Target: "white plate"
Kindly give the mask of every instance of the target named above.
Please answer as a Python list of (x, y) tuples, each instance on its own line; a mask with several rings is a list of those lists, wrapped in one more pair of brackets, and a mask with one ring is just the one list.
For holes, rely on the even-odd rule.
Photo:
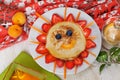
[[(67, 8), (67, 16), (70, 12), (71, 13), (75, 16), (73, 17), (76, 17), (79, 11), (81, 14), (80, 13), (80, 17), (79, 19), (87, 20), (87, 23), (89, 23), (93, 21), (95, 23), (90, 27), (92, 30), (91, 36), (92, 35), (97, 36), (97, 38), (93, 41), (95, 42), (97, 46), (94, 48), (89, 50), (92, 52), (96, 54), (97, 55), (98, 55), (101, 48), (101, 34), (98, 27), (94, 21), (89, 15), (82, 11), (74, 8)], [(55, 13), (59, 14), (62, 18), (64, 15), (64, 9), (66, 8), (57, 8), (52, 10), (51, 10), (43, 14), (42, 17), (43, 15), (46, 19), (51, 20), (52, 15)], [(53, 72), (53, 68), (54, 64), (53, 63), (47, 64), (45, 62), (45, 57), (43, 57), (35, 61), (41, 66), (41, 67), (51, 72)], [(40, 54), (36, 53), (35, 48), (36, 50), (37, 44), (34, 44), (30, 43), (29, 46), (29, 51), (34, 59), (35, 57), (40, 56)], [(27, 40), (37, 41), (36, 38), (39, 34), (38, 32), (32, 29), (30, 30), (29, 39)], [(37, 28), (41, 29), (42, 24), (45, 23), (42, 19), (38, 18), (34, 23), (33, 26), (37, 27)], [(89, 54), (89, 55), (86, 59), (91, 65), (96, 59), (97, 58)], [(83, 63), (83, 65), (78, 68), (77, 72), (80, 72), (84, 70), (89, 67), (89, 65), (85, 63)], [(58, 74), (63, 75), (64, 73), (64, 69), (62, 68), (57, 68), (55, 73)], [(67, 70), (67, 74), (74, 74), (74, 68), (71, 70)]]

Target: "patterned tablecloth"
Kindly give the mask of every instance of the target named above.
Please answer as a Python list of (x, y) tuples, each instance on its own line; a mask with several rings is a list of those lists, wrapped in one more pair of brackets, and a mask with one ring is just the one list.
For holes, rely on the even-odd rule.
[[(42, 0), (38, 2), (37, 1), (29, 0), (27, 2), (32, 1), (35, 3), (33, 4), (26, 5), (25, 11), (28, 19), (28, 22), (31, 24), (35, 21), (36, 17), (33, 13), (36, 11), (40, 14), (44, 14), (43, 13), (55, 8), (59, 7), (63, 7), (65, 6), (77, 8), (84, 11), (90, 15), (96, 22), (101, 30), (103, 26), (103, 25), (108, 18), (112, 16), (120, 15), (120, 8), (117, 3), (116, 0)], [(99, 63), (95, 61), (90, 67), (83, 71), (75, 75), (69, 75), (67, 76), (67, 80), (120, 80), (120, 75), (119, 77), (120, 71), (120, 65), (118, 64), (113, 64), (110, 66), (105, 68), (103, 72), (100, 75), (99, 72), (99, 68), (100, 64)], [(2, 73), (7, 66), (18, 56), (21, 51), (25, 51), (29, 52), (28, 47), (28, 40), (23, 40), (25, 41), (16, 44), (11, 47), (6, 48), (6, 49), (0, 51), (0, 73)], [(23, 5), (26, 4), (25, 0), (21, 1), (21, 0), (12, 0), (14, 1), (20, 1), (22, 6)], [(11, 0), (5, 0), (5, 2), (6, 4), (11, 1), (13, 1)], [(59, 75), (61, 78), (62, 80), (63, 78), (63, 76)]]

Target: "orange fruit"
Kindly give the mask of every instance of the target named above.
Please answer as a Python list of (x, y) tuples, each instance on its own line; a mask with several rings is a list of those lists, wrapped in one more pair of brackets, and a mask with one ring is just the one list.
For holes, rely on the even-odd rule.
[(8, 35), (14, 38), (15, 38), (19, 37), (22, 33), (23, 30), (21, 29), (23, 28), (18, 25), (13, 25), (9, 27), (8, 30)]
[(17, 12), (13, 15), (12, 20), (13, 24), (21, 25), (25, 24), (26, 20), (26, 17), (24, 13), (22, 12)]

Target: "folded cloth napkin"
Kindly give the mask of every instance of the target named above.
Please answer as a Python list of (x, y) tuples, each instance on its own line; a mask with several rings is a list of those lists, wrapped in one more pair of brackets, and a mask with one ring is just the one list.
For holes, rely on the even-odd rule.
[(98, 25), (100, 29), (101, 30), (105, 23), (105, 22), (109, 17), (116, 16), (120, 15), (120, 7), (118, 2), (116, 1), (118, 0), (79, 0), (81, 1), (77, 0), (41, 0), (36, 3), (30, 6), (28, 7), (30, 7), (40, 14), (42, 14), (46, 12), (55, 8), (62, 7), (66, 7), (64, 6), (76, 8), (81, 10), (85, 12), (89, 15), (95, 20)]

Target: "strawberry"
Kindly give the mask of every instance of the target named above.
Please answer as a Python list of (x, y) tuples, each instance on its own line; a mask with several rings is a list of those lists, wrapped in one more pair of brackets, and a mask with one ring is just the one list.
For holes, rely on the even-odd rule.
[(46, 43), (46, 34), (41, 34), (37, 36), (37, 39), (39, 42)]
[(66, 21), (74, 22), (75, 20), (73, 14), (69, 14), (66, 19)]
[(0, 38), (1, 38), (5, 37), (8, 33), (7, 29), (2, 26), (0, 26)]
[(89, 54), (88, 51), (84, 50), (86, 51), (84, 51), (80, 53), (80, 57), (85, 58), (87, 58)]
[(96, 43), (91, 40), (92, 39), (87, 39), (86, 42), (86, 48), (88, 49), (96, 47)]
[(66, 61), (65, 66), (66, 64), (67, 69), (72, 69), (75, 65), (73, 60), (69, 61)]
[(90, 28), (86, 28), (84, 29), (83, 30), (84, 34), (87, 39), (88, 37), (91, 33), (92, 30)]
[(56, 58), (50, 54), (47, 54), (45, 57), (45, 61), (46, 63), (50, 63), (56, 60)]
[(59, 23), (57, 22), (62, 22), (63, 20), (64, 19), (57, 14), (53, 14), (52, 17), (52, 24)]
[(64, 65), (64, 61), (59, 59), (58, 60), (57, 58), (56, 63), (58, 67), (63, 67)]
[(41, 43), (37, 46), (36, 51), (37, 53), (42, 54), (48, 53), (48, 51), (46, 47), (44, 46), (46, 45)]
[(42, 25), (42, 30), (47, 33), (51, 27), (51, 24), (48, 24), (46, 23)]
[(83, 28), (86, 26), (87, 22), (86, 20), (80, 20), (76, 22)]
[(82, 65), (83, 61), (83, 59), (81, 58), (75, 58), (74, 61), (75, 65)]

